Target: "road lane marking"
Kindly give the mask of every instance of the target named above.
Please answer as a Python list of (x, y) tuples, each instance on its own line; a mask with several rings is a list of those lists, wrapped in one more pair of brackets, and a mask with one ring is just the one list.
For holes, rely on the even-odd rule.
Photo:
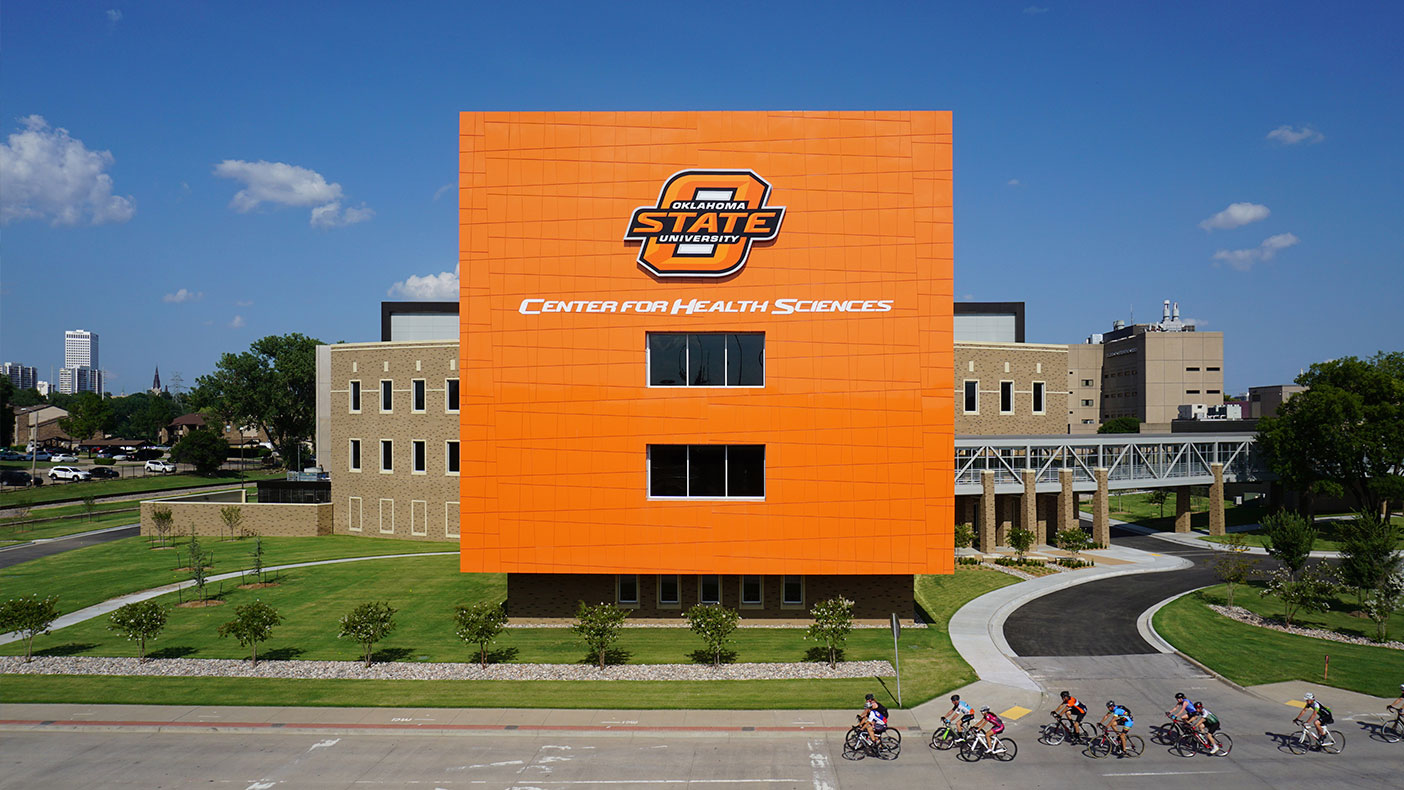
[(1110, 773), (1102, 774), (1103, 777), (1137, 777), (1160, 776), (1197, 775), (1230, 773), (1227, 771), (1170, 771), (1166, 772), (1138, 772)]
[(1031, 709), (1016, 705), (998, 715), (1005, 719), (1016, 720), (1032, 712)]
[[(551, 785), (623, 785), (730, 784), (792, 784), (800, 781), (792, 778), (739, 778), (737, 779), (622, 779), (600, 780), (533, 780), (536, 784)], [(528, 790), (534, 785), (517, 785), (513, 784), (510, 790)]]
[(1307, 705), (1304, 701), (1298, 700), (1287, 700), (1284, 704), (1288, 706), (1291, 706), (1299, 708), (1303, 708)]
[(328, 748), (335, 745), (340, 742), (340, 738), (328, 739), (320, 741), (312, 745), (308, 750), (308, 752), (321, 748)]

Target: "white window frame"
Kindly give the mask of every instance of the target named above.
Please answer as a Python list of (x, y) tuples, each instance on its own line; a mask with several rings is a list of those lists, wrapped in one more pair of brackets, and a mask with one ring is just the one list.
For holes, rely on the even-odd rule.
[[(740, 609), (763, 609), (765, 596), (764, 591), (765, 576), (758, 574), (743, 574), (738, 577), (738, 601)], [(758, 579), (758, 583), (760, 598), (756, 601), (746, 601), (744, 596), (746, 580), (749, 576)]]
[[(766, 385), (766, 375), (763, 367), (767, 365), (765, 343), (766, 332), (742, 331), (716, 332), (708, 331), (685, 332), (658, 331), (645, 333), (645, 387), (652, 389), (763, 389)], [(648, 340), (649, 336), (665, 334), (689, 336), (694, 334), (747, 335), (760, 335), (763, 341), (762, 358), (763, 370), (762, 383), (758, 385), (693, 385), (686, 382), (681, 385), (651, 385), (651, 347)], [(729, 344), (724, 342), (724, 352), (722, 366), (724, 376), (728, 368), (727, 361), (729, 353)], [(690, 369), (690, 344), (685, 342), (689, 361), (686, 366)]]
[[(1032, 384), (1032, 389), (1031, 396), (1034, 415), (1045, 415), (1047, 412), (1047, 393), (1046, 382), (1042, 381), (1034, 381)], [(1042, 408), (1039, 408), (1040, 402), (1042, 400)]]
[[(395, 530), (395, 499), (381, 498), (379, 501), (379, 515), (380, 519), (379, 530), (379, 534), (394, 534)], [(386, 529), (386, 503), (389, 503), (389, 530)]]
[[(445, 395), (445, 414), (456, 414), (460, 413), (462, 392), (461, 387), (461, 383), (459, 378), (446, 378), (444, 391)], [(453, 382), (458, 385), (459, 393), (460, 408), (449, 408), (449, 382)]]
[[(428, 396), (427, 383), (427, 379), (411, 379), (410, 399), (411, 413), (416, 414), (423, 414), (427, 412), (427, 402)], [(422, 394), (423, 408), (416, 408), (415, 403), (416, 397)]]
[[(654, 501), (707, 501), (730, 502), (756, 502), (765, 501), (766, 496), (693, 496), (689, 495), (679, 496), (654, 496), (651, 492), (651, 477), (652, 473), (651, 452), (653, 445), (647, 445), (645, 454), (646, 490), (647, 499)], [(729, 479), (729, 449), (732, 445), (716, 445), (728, 448), (725, 457), (723, 471), (724, 479)], [(766, 449), (764, 465), (762, 471), (764, 476), (769, 463), (769, 445), (760, 445)], [(686, 473), (690, 480), (691, 453), (690, 448), (687, 454)], [(766, 475), (762, 481), (766, 491), (769, 492), (769, 479)], [(689, 448), (697, 446), (714, 446), (712, 445), (690, 445), (684, 445)]]
[[(385, 414), (393, 413), (393, 380), (389, 379), (381, 379), (378, 395), (380, 409), (378, 413)], [(387, 408), (387, 400), (390, 408)], [(389, 386), (387, 391), (387, 384)]]
[[(411, 440), (410, 467), (411, 474), (420, 476), (427, 475), (427, 442), (424, 440)], [(423, 467), (417, 467), (417, 461), (422, 458), (423, 462)]]
[[(698, 595), (697, 599), (700, 604), (720, 604), (723, 597), (721, 574), (704, 574), (697, 577), (698, 591)], [(715, 578), (717, 591), (716, 600), (706, 600), (703, 595), (703, 589), (704, 579)]]
[[(641, 594), (639, 574), (615, 574), (615, 601), (616, 605), (622, 608), (637, 609), (640, 605)], [(632, 577), (634, 585), (634, 597), (632, 601), (623, 600), (622, 595), (622, 581), (627, 577)]]
[[(361, 380), (357, 379), (353, 379), (348, 381), (348, 413), (355, 414), (361, 413), (360, 402), (363, 397), (363, 391), (361, 387)], [(356, 396), (354, 401), (353, 401), (352, 396), (353, 389)], [(355, 402), (356, 408), (351, 407)]]
[[(805, 609), (806, 584), (806, 579), (804, 575), (789, 574), (781, 576), (781, 609), (796, 610), (801, 610)], [(792, 576), (798, 576), (800, 585), (800, 600), (797, 602), (788, 601), (784, 598), (785, 594), (786, 579)]]
[[(379, 454), (378, 463), (380, 474), (394, 474), (393, 461), (393, 447), (394, 441), (391, 439), (381, 439), (379, 445)], [(385, 463), (388, 458), (391, 466), (386, 468)]]
[(363, 458), (362, 454), (363, 446), (363, 441), (359, 438), (348, 438), (348, 454), (347, 458), (348, 462), (347, 468), (349, 472), (361, 473), (363, 466)]
[(452, 530), (451, 526), (453, 523), (452, 514), (457, 513), (460, 503), (457, 501), (445, 502), (445, 538), (456, 539), (460, 538), (461, 532), (461, 523), (458, 530)]
[(979, 415), (980, 400), (979, 379), (964, 379), (962, 383), (962, 407), (965, 407), (965, 399), (966, 389), (972, 384), (974, 385), (975, 405), (974, 410), (969, 410), (963, 411), (963, 414), (972, 415)]
[[(656, 606), (660, 609), (681, 609), (681, 576), (677, 574), (663, 574), (656, 577)], [(663, 600), (662, 595), (663, 579), (669, 577), (674, 580), (674, 586), (676, 593), (676, 600), (670, 601)]]
[[(1016, 399), (1016, 395), (1014, 387), (1014, 381), (1010, 380), (1000, 380), (999, 384), (1000, 386), (999, 392), (1000, 406), (999, 413), (1002, 415), (1011, 415), (1015, 413)], [(1009, 384), (1009, 407), (1006, 411), (1004, 407), (1004, 385)]]
[[(444, 458), (445, 462), (445, 475), (456, 477), (460, 476), (461, 464), (462, 460), (461, 453), (461, 445), (459, 440), (445, 440), (445, 454)], [(451, 445), (459, 448), (459, 459), (458, 457), (459, 470), (454, 470), (450, 469), (450, 456), (449, 449)]]
[(411, 535), (427, 537), (427, 501), (423, 500), (411, 500), (410, 523)]
[(362, 497), (353, 496), (348, 498), (348, 508), (347, 512), (348, 520), (348, 531), (358, 533), (363, 532), (364, 521), (363, 502)]

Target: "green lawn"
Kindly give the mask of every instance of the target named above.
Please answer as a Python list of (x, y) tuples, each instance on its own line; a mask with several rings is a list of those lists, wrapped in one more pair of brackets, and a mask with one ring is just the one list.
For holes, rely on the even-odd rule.
[[(1174, 530), (1176, 495), (1173, 489), (1164, 489), (1168, 495), (1164, 507), (1149, 502), (1150, 493), (1109, 494), (1109, 515), (1115, 519), (1159, 530)], [(1225, 501), (1225, 519), (1229, 526), (1258, 523), (1266, 512), (1264, 500), (1258, 499), (1235, 505), (1230, 501)], [(1191, 527), (1207, 530), (1209, 522), (1208, 505), (1208, 496), (1193, 495), (1191, 499), (1192, 505)], [(1083, 512), (1091, 512), (1091, 505), (1085, 503), (1080, 507)]]
[[(178, 541), (177, 549), (153, 549), (145, 537), (133, 537), (67, 552), (0, 569), (0, 596), (37, 594), (45, 596), (57, 593), (59, 610), (66, 613), (121, 595), (188, 579), (188, 573), (176, 571), (178, 554), (185, 555), (185, 540)], [(457, 550), (455, 543), (362, 538), (342, 535), (301, 538), (264, 537), (265, 566), (332, 558)], [(212, 537), (201, 542), (205, 549), (213, 551), (215, 574), (249, 568), (253, 539), (223, 541)]]
[(112, 513), (114, 507), (99, 511), (92, 520), (80, 515), (32, 524), (7, 525), (0, 522), (0, 541), (18, 542), (52, 538), (127, 524), (133, 524), (139, 522), (139, 511), (129, 503), (113, 503), (127, 506)]
[[(1221, 616), (1206, 607), (1206, 603), (1223, 603), (1223, 586), (1188, 594), (1162, 609), (1154, 617), (1155, 629), (1175, 647), (1241, 685), (1254, 685), (1291, 680), (1326, 682), (1330, 685), (1371, 695), (1394, 697), (1404, 668), (1404, 652), (1388, 648), (1342, 643), (1286, 634), (1237, 622)], [(1253, 608), (1255, 592), (1235, 593), (1235, 603)], [(1331, 656), (1329, 679), (1323, 681), (1322, 673), (1326, 654)]]
[[(1339, 551), (1340, 545), (1341, 529), (1345, 523), (1337, 520), (1318, 521), (1316, 525), (1319, 536), (1313, 545), (1314, 550), (1327, 551)], [(1263, 547), (1267, 538), (1261, 529), (1252, 531), (1235, 533), (1244, 537), (1245, 543), (1251, 546)], [(1404, 550), (1404, 517), (1392, 517), (1392, 523), (1402, 530), (1395, 545)], [(1201, 539), (1221, 543), (1225, 541), (1224, 536), (1205, 536)]]
[[(195, 704), (242, 704), (363, 705), (685, 708), (848, 707), (866, 691), (896, 693), (891, 680), (648, 682), (426, 682), (268, 681), (244, 679), (40, 678), (9, 676), (0, 687), (0, 701), (142, 701), (157, 696), (168, 701)], [(233, 605), (258, 598), (276, 607), (285, 618), (260, 653), (283, 658), (351, 660), (358, 648), (336, 638), (336, 619), (357, 602), (381, 598), (399, 608), (397, 629), (377, 648), (380, 659), (414, 661), (471, 661), (474, 652), (454, 637), (451, 617), (455, 603), (500, 599), (505, 590), (502, 576), (458, 574), (455, 557), (425, 557), (290, 570), (279, 587), (229, 592), (226, 605), (202, 609), (172, 609), (166, 632), (151, 647), (159, 656), (236, 657), (247, 655), (236, 644), (214, 637), (215, 625), (231, 617)], [(959, 569), (955, 575), (917, 577), (916, 598), (939, 626), (902, 632), (903, 698), (908, 707), (975, 680), (974, 673), (955, 652), (943, 625), (965, 601), (1018, 580), (988, 569)], [(493, 645), (495, 659), (516, 662), (581, 662), (585, 652), (569, 629), (510, 629)], [(626, 629), (618, 645), (630, 663), (686, 663), (702, 643), (686, 629)], [(803, 629), (741, 629), (733, 645), (738, 661), (800, 661), (816, 644), (803, 640)], [(35, 640), (37, 653), (134, 655), (130, 645), (105, 630), (105, 620), (92, 620)], [(891, 659), (891, 638), (888, 629), (859, 629), (849, 638), (845, 657), (852, 659)]]
[[(87, 495), (100, 497), (218, 485), (238, 484), (241, 478), (236, 474), (222, 473), (217, 476), (204, 477), (191, 474), (154, 475), (149, 477), (109, 480), (88, 481), (74, 484), (48, 485), (25, 489), (12, 489), (0, 494), (0, 508), (6, 508), (55, 502), (76, 501)], [(261, 479), (274, 479), (283, 477), (283, 473), (251, 473), (242, 478), (246, 482), (251, 483)]]

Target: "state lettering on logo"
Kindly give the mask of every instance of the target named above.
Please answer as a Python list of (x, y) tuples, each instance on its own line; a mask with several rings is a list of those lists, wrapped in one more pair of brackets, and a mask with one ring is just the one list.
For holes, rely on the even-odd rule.
[(751, 170), (705, 170), (691, 169), (678, 172), (669, 178), (661, 189), (657, 205), (639, 207), (633, 213), (624, 240), (641, 242), (637, 260), (648, 271), (659, 277), (723, 277), (737, 272), (746, 264), (753, 242), (774, 240), (778, 235), (785, 212), (784, 206), (768, 206), (771, 185)]

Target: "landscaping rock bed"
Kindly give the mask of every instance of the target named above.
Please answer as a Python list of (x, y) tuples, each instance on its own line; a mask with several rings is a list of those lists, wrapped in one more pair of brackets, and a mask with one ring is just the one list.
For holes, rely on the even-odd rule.
[(609, 665), (602, 671), (595, 666), (579, 664), (490, 664), (484, 668), (475, 663), (378, 663), (369, 668), (357, 661), (261, 661), (254, 667), (246, 660), (208, 659), (153, 659), (141, 664), (134, 658), (72, 657), (36, 657), (27, 665), (20, 656), (0, 657), (0, 674), (56, 674), (180, 677), (232, 677), (294, 679), (443, 680), (744, 680), (825, 679), (890, 677), (895, 674), (889, 661), (841, 662), (832, 670), (823, 662), (789, 663), (737, 663), (718, 666), (682, 664), (652, 665)]
[(1264, 617), (1241, 607), (1232, 607), (1210, 604), (1209, 608), (1219, 614), (1235, 621), (1285, 633), (1337, 642), (1404, 650), (1404, 642), (1397, 641), (1375, 642), (1363, 637), (1347, 635), (1324, 629), (1306, 628), (1295, 626), (1290, 627), (1278, 621)]

